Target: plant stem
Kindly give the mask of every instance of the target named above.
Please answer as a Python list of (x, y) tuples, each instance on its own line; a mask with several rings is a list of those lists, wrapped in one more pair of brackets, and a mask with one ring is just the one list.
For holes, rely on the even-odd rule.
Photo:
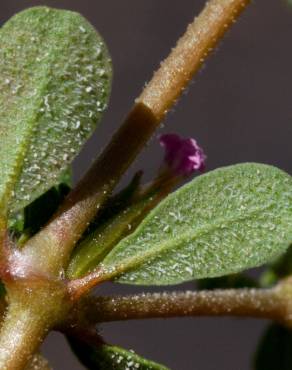
[(190, 291), (182, 292), (172, 292), (143, 294), (115, 297), (88, 297), (81, 304), (83, 308), (77, 311), (85, 315), (80, 319), (92, 324), (103, 322), (152, 318), (161, 318), (195, 316), (246, 316), (283, 321), (285, 317), (284, 313), (286, 307), (284, 302), (281, 298), (277, 288), (263, 290), (263, 289), (247, 289), (240, 289), (212, 290), (194, 292)]
[(160, 67), (142, 93), (136, 101), (143, 104), (149, 108), (158, 121), (162, 120), (167, 112), (174, 104), (193, 76), (199, 69), (214, 46), (215, 46), (226, 31), (249, 2), (249, 0), (211, 0), (206, 3), (205, 7), (198, 17), (189, 25), (185, 33), (179, 40), (176, 46), (164, 62), (162, 62)]
[(33, 358), (32, 359), (25, 369), (26, 370), (52, 370), (48, 362), (41, 354), (37, 353), (33, 356)]
[[(26, 370), (50, 370), (51, 368), (48, 363), (48, 362), (41, 354), (37, 353), (35, 354), (34, 354), (31, 360), (25, 369)], [(5, 312), (7, 307), (7, 305), (3, 297), (0, 301), (0, 324), (5, 319), (11, 320), (12, 319), (15, 325), (14, 317), (18, 315), (14, 309), (15, 306), (10, 307), (8, 313)], [(5, 324), (1, 333), (0, 341), (1, 343), (2, 334), (3, 332), (3, 338), (7, 338), (7, 334), (6, 329), (10, 333), (9, 325)], [(2, 352), (0, 347), (0, 356), (2, 356)], [(23, 325), (19, 325), (18, 328), (23, 327)], [(21, 320), (17, 320), (18, 325), (20, 321)], [(11, 335), (10, 338), (14, 338)], [(24, 315), (22, 311), (21, 311), (23, 315)], [(10, 351), (10, 346), (9, 349)]]
[(70, 301), (63, 283), (57, 280), (53, 281), (41, 276), (31, 276), (27, 278), (23, 275), (24, 271), (19, 268), (20, 276), (13, 274), (9, 274), (3, 278), (7, 289), (7, 298), (9, 303), (1, 326), (0, 335), (0, 370), (21, 370), (25, 368), (33, 358), (33, 356), (37, 351), (39, 346), (46, 336), (49, 330), (66, 316), (71, 307)]
[(47, 328), (41, 315), (36, 312), (24, 307), (20, 304), (16, 303), (11, 303), (9, 306), (8, 311), (1, 330), (0, 343), (0, 368), (3, 370), (20, 370), (24, 369), (32, 355), (38, 348), (40, 344), (46, 335), (47, 331)]
[(39, 265), (44, 271), (57, 272), (65, 265), (74, 246), (90, 222), (107, 198), (114, 187), (153, 133), (170, 107), (175, 104), (176, 100), (200, 66), (212, 48), (219, 40), (239, 13), (247, 4), (249, 0), (210, 0), (203, 11), (188, 28), (186, 32), (168, 58), (162, 63), (160, 68), (137, 100), (126, 121), (113, 137), (111, 141), (101, 156), (69, 196), (59, 211), (44, 229), (28, 242), (26, 249), (27, 254), (32, 256), (36, 254)]

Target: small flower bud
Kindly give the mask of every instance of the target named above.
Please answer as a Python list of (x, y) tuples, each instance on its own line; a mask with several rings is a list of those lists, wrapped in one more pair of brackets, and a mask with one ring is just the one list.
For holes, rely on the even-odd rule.
[(206, 156), (203, 151), (203, 150), (197, 143), (195, 139), (191, 138), (185, 139), (176, 134), (166, 134), (160, 136), (159, 140), (160, 144), (165, 150), (165, 155), (164, 160), (169, 169), (174, 172), (175, 175), (180, 176), (189, 176), (192, 172), (197, 171), (203, 171), (205, 168), (205, 164)]

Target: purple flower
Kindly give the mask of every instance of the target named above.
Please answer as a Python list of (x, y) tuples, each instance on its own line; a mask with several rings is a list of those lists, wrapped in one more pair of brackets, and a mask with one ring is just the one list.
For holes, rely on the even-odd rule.
[(205, 167), (205, 163), (206, 157), (202, 149), (198, 145), (195, 139), (191, 138), (185, 139), (176, 134), (166, 134), (159, 137), (160, 144), (165, 150), (165, 157), (164, 159), (167, 165), (176, 175), (181, 176), (187, 176), (196, 170), (203, 171)]

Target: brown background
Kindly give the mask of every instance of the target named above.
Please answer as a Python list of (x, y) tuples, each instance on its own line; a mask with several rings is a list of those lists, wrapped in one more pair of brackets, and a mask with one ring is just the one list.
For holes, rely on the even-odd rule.
[[(255, 161), (273, 164), (292, 172), (291, 152), (292, 114), (292, 55), (291, 46), (292, 24), (292, 11), (283, 0), (256, 0), (249, 8), (234, 27), (197, 77), (184, 98), (167, 119), (164, 131), (176, 131), (186, 136), (191, 135), (197, 138), (208, 154), (208, 169), (237, 162)], [(70, 0), (56, 1), (18, 0), (1, 0), (0, 5), (0, 18), (2, 23), (15, 12), (26, 7), (40, 4), (77, 10), (89, 19), (103, 35), (108, 44), (113, 60), (115, 74), (110, 109), (106, 114), (102, 125), (75, 162), (76, 178), (82, 174), (122, 120), (145, 81), (149, 79), (153, 70), (168, 52), (187, 24), (203, 5), (203, 0), (182, 0), (178, 1), (156, 0)], [(250, 361), (256, 343), (266, 323), (254, 320), (222, 319), (201, 319), (150, 320), (145, 322), (119, 323), (105, 325), (100, 329), (108, 341), (127, 347), (178, 370), (246, 370), (251, 368)], [(44, 346), (44, 351), (50, 359), (54, 369), (83, 369), (71, 355), (63, 339), (57, 334), (52, 334)], [(154, 139), (133, 168), (144, 168), (148, 179), (159, 166), (162, 153)], [(102, 292), (124, 291), (130, 292), (143, 290), (138, 288), (107, 285), (101, 288)], [(193, 283), (183, 287), (193, 288)]]

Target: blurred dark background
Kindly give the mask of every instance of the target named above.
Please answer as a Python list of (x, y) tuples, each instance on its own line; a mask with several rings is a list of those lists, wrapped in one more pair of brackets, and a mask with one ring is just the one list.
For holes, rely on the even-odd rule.
[[(251, 161), (270, 163), (292, 173), (291, 149), (292, 125), (292, 52), (291, 46), (292, 26), (292, 9), (285, 0), (255, 0), (235, 25), (196, 78), (174, 111), (169, 114), (161, 131), (175, 131), (186, 136), (194, 136), (208, 154), (207, 170), (233, 163)], [(19, 10), (30, 6), (42, 4), (79, 11), (92, 22), (106, 40), (113, 58), (114, 70), (113, 90), (109, 109), (101, 125), (74, 164), (76, 180), (81, 176), (121, 122), (144, 84), (151, 76), (153, 71), (167, 54), (187, 25), (203, 6), (204, 0), (182, 0), (178, 1), (160, 0), (125, 0), (121, 1), (107, 0), (49, 0), (45, 1), (29, 0), (1, 0), (0, 5), (0, 18), (2, 23)], [(256, 344), (266, 325), (263, 321), (247, 319), (221, 319), (195, 318), (191, 319), (151, 320), (141, 322), (119, 323), (103, 325), (100, 330), (109, 342), (131, 348), (147, 357), (161, 362), (177, 370), (246, 370), (252, 368), (251, 361)], [(62, 337), (57, 334), (51, 334), (42, 348), (56, 370), (75, 370), (83, 368), (73, 356)], [(145, 179), (151, 177), (160, 164), (162, 153), (155, 137), (131, 170), (143, 168), (146, 172)], [(108, 285), (99, 289), (98, 293), (129, 292), (142, 291), (143, 288)], [(195, 284), (188, 284), (181, 287), (193, 289)]]

